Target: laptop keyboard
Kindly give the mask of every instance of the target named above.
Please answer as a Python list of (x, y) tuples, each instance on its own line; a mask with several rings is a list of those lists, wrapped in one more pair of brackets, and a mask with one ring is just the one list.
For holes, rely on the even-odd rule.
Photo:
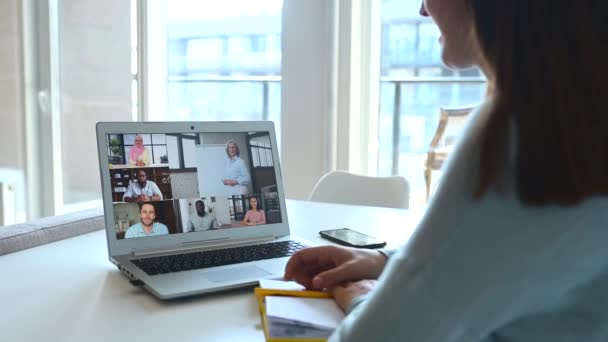
[(290, 256), (298, 250), (305, 248), (306, 246), (294, 241), (283, 241), (249, 246), (229, 248), (207, 251), (155, 257), (133, 260), (131, 261), (149, 275), (154, 275), (214, 267), (275, 258)]

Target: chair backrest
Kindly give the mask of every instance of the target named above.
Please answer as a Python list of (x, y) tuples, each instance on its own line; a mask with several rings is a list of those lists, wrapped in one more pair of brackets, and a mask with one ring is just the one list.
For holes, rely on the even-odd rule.
[(342, 171), (333, 171), (324, 175), (316, 184), (309, 197), (310, 201), (326, 202), (359, 205), (399, 208), (407, 209), (409, 206), (409, 184), (405, 178), (401, 176), (379, 177), (364, 176)]
[(450, 107), (444, 106), (440, 108), (440, 113), (438, 125), (435, 133), (431, 141), (424, 166), (424, 174), (426, 189), (426, 198), (428, 199), (431, 194), (431, 186), (432, 170), (436, 170), (440, 169), (449, 152), (451, 151), (456, 140), (462, 134), (463, 128), (468, 119), (469, 115), (479, 104), (470, 105), (455, 107)]
[(469, 115), (479, 104), (472, 104), (470, 105), (454, 107), (442, 106), (440, 109), (440, 115), (438, 125), (430, 144), (430, 150), (435, 149), (439, 147), (453, 145), (454, 142), (461, 133), (463, 127), (467, 120)]

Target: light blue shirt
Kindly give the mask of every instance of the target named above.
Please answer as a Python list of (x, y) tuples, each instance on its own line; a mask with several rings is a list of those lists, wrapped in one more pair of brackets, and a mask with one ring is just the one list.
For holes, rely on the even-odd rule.
[(472, 197), (479, 179), (480, 132), (485, 118), (480, 111), (471, 118), (471, 124), (444, 168), (443, 178), (422, 220), (406, 245), (392, 254), (375, 288), (363, 302), (361, 297), (352, 301), (352, 310), (331, 337), (329, 342), (350, 341), (496, 342), (500, 341), (521, 342), (608, 342), (608, 196), (591, 198), (575, 206), (564, 207), (553, 205), (534, 207), (525, 205), (519, 200), (515, 187), (514, 165), (511, 160), (506, 171), (507, 191), (503, 195), (491, 190), (477, 201)]
[(250, 176), (247, 168), (244, 161), (238, 156), (233, 159), (228, 159), (226, 163), (226, 178), (238, 181), (239, 185), (247, 186), (250, 182)]
[(161, 223), (155, 222), (153, 223), (151, 232), (147, 234), (144, 230), (143, 225), (139, 222), (128, 228), (125, 235), (125, 238), (131, 238), (151, 236), (157, 236), (170, 234), (169, 233), (167, 226)]

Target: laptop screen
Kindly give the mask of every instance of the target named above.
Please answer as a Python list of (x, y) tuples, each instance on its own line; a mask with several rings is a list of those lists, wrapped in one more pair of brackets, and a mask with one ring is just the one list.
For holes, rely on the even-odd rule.
[(167, 133), (163, 134), (130, 132), (106, 134), (107, 155), (109, 167), (102, 171), (109, 173), (113, 206), (116, 240), (141, 238), (150, 239), (156, 236), (228, 229), (239, 229), (282, 222), (281, 211), (271, 140), (269, 132), (259, 131), (255, 132), (243, 132)]

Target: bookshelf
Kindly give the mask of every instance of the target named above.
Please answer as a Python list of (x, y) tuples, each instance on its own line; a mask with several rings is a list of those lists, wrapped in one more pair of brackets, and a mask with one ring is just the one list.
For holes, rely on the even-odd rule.
[(136, 181), (136, 172), (140, 169), (145, 169), (147, 176), (147, 180), (152, 181), (159, 187), (164, 199), (172, 199), (172, 194), (170, 173), (168, 165), (161, 167), (153, 167), (131, 168), (119, 168), (111, 169), (110, 172), (112, 191), (112, 198), (113, 202), (122, 202), (123, 196), (127, 189), (131, 181)]

